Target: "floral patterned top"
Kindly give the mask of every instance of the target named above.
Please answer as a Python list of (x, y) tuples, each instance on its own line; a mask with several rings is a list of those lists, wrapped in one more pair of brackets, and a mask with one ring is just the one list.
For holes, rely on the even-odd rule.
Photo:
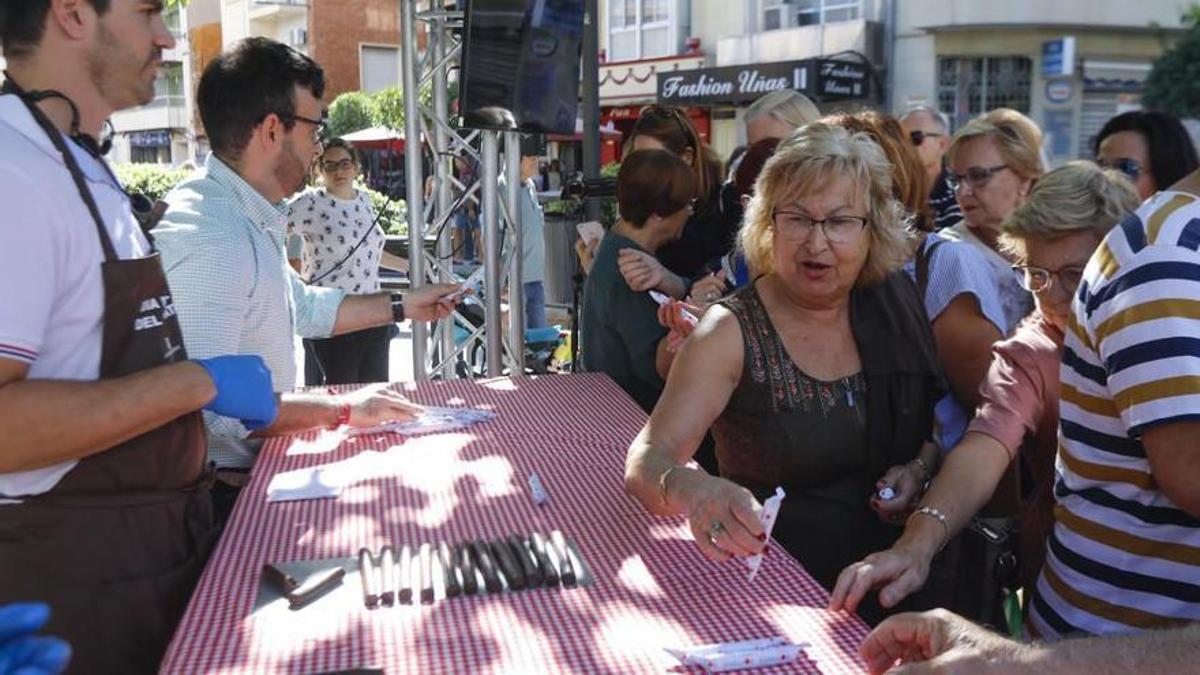
[(303, 192), (290, 204), (289, 229), (303, 237), (303, 247), (301, 277), (308, 283), (319, 286), (339, 288), (350, 294), (366, 294), (380, 292), (379, 265), (385, 241), (385, 233), (378, 224), (368, 194), (358, 190), (351, 200), (341, 199), (320, 188)]

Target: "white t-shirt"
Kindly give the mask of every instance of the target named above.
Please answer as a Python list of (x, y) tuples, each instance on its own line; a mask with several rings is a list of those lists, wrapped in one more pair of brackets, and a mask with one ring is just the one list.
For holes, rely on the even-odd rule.
[(359, 190), (351, 200), (340, 199), (321, 187), (303, 192), (289, 206), (289, 230), (302, 236), (303, 244), (301, 278), (313, 285), (330, 288), (337, 288), (354, 295), (376, 293), (380, 291), (379, 266), (385, 242), (385, 235), (378, 222), (368, 194)]
[[(0, 205), (0, 288), (6, 289), (0, 296), (0, 358), (28, 364), (28, 379), (96, 380), (99, 372), (104, 302), (101, 270), (104, 254), (96, 227), (58, 151), (16, 95), (0, 95)], [(143, 258), (151, 250), (130, 210), (128, 199), (98, 160), (68, 139), (120, 258)], [(44, 493), (54, 487), (75, 465), (73, 461), (27, 471), (0, 474), (0, 498)]]

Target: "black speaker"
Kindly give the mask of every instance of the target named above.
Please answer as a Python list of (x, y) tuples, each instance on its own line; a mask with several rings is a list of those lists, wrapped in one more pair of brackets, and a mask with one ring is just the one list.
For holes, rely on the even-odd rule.
[(584, 10), (584, 0), (469, 0), (466, 6), (460, 106), (463, 127), (480, 129), (567, 134), (574, 133), (578, 102)]

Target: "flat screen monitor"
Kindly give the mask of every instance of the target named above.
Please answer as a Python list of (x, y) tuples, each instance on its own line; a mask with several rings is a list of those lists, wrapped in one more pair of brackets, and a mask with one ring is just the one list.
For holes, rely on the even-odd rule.
[(584, 0), (469, 0), (466, 6), (460, 108), (464, 127), (480, 129), (569, 134), (574, 133), (578, 106), (584, 9)]

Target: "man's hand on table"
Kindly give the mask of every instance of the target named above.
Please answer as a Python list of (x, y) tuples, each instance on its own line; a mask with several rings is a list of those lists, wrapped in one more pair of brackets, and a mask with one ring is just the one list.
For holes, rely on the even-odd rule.
[(400, 394), (389, 388), (387, 384), (380, 384), (362, 388), (337, 397), (340, 402), (351, 404), (349, 423), (350, 427), (369, 427), (391, 422), (408, 422), (416, 419), (424, 413), (424, 408), (413, 403)]
[(910, 675), (929, 673), (946, 674), (1010, 673), (1033, 672), (1028, 669), (1034, 648), (1009, 640), (946, 610), (938, 609), (921, 613), (905, 613), (892, 616), (881, 623), (871, 632), (860, 646), (859, 651), (873, 675), (888, 673)]

